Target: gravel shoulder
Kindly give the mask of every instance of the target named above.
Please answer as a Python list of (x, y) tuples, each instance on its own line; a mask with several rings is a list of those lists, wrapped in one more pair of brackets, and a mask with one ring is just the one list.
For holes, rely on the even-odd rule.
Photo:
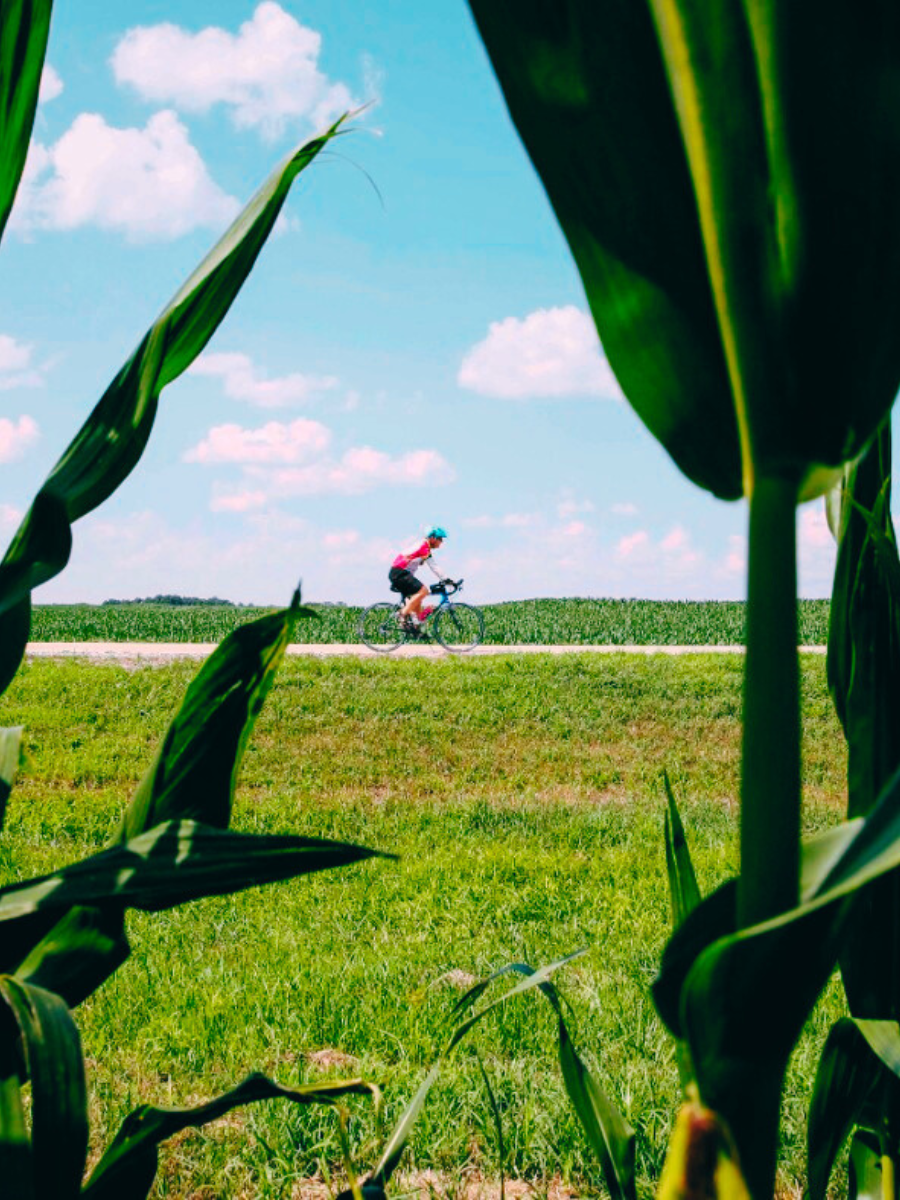
[[(179, 659), (203, 659), (214, 651), (216, 643), (83, 642), (34, 642), (28, 644), (27, 655), (32, 658), (86, 658), (93, 661), (164, 663)], [(531, 654), (538, 653), (557, 655), (576, 653), (590, 654), (677, 655), (700, 654), (744, 654), (744, 646), (602, 645), (537, 645), (495, 646), (479, 646), (464, 657)], [(439, 658), (448, 656), (446, 651), (435, 645), (404, 645), (388, 655), (377, 654), (361, 644), (297, 644), (288, 646), (287, 655), (312, 657), (403, 658)], [(825, 654), (825, 646), (804, 646), (799, 649), (802, 653)]]

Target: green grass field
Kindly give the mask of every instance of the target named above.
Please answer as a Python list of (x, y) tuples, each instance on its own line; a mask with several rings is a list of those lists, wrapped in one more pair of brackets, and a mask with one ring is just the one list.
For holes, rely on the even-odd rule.
[[(448, 1013), (468, 981), (514, 959), (542, 964), (584, 946), (589, 953), (556, 976), (574, 1009), (577, 1044), (637, 1129), (641, 1196), (650, 1196), (679, 1094), (672, 1048), (647, 995), (670, 922), (663, 850), (661, 770), (666, 767), (679, 797), (702, 887), (711, 888), (735, 868), (741, 661), (722, 657), (653, 658), (535, 655), (527, 659), (289, 660), (282, 669), (248, 749), (234, 813), (237, 830), (306, 833), (357, 841), (401, 856), (158, 914), (130, 917), (131, 960), (77, 1012), (88, 1060), (93, 1154), (110, 1139), (127, 1110), (144, 1101), (173, 1105), (194, 1102), (230, 1087), (251, 1069), (264, 1069), (284, 1083), (357, 1072), (384, 1087), (387, 1128), (410, 1098), (446, 1037)], [(25, 724), (28, 754), (0, 844), (0, 881), (40, 874), (103, 846), (197, 667), (189, 663), (135, 669), (79, 662), (28, 661), (0, 705), (0, 725)], [(485, 1022), (445, 1069), (416, 1128), (408, 1164), (454, 1182), (471, 1171), (497, 1178), (496, 1144), (487, 1099), (473, 1050), (478, 1047), (501, 1108), (511, 1174), (540, 1182), (562, 1177), (585, 1195), (602, 1194), (599, 1172), (565, 1099), (557, 1070), (550, 1008), (529, 995)], [(303, 1178), (340, 1169), (333, 1117), (276, 1103), (248, 1108), (163, 1150), (158, 1196), (183, 1198), (301, 1196)], [(823, 659), (803, 661), (805, 822), (810, 831), (841, 818), (846, 752), (825, 686)], [(826, 1028), (842, 1010), (838, 984), (832, 981), (791, 1064), (785, 1111), (782, 1182), (788, 1194), (802, 1182), (806, 1101)], [(360, 1165), (372, 1165), (379, 1140), (370, 1105), (355, 1101), (351, 1138)]]
[[(521, 601), (484, 606), (486, 622), (485, 643), (546, 645), (639, 644), (726, 645), (744, 643), (744, 604), (740, 602), (692, 602), (570, 599)], [(238, 625), (261, 615), (266, 609), (222, 606), (178, 606), (147, 604), (117, 604), (113, 605), (35, 606), (31, 636), (34, 641), (116, 641), (217, 642)], [(312, 643), (357, 643), (359, 608), (319, 606), (317, 619), (303, 622), (297, 629), (295, 641)], [(799, 645), (824, 645), (827, 638), (828, 600), (807, 600), (799, 602)], [(478, 601), (464, 592), (460, 599)]]

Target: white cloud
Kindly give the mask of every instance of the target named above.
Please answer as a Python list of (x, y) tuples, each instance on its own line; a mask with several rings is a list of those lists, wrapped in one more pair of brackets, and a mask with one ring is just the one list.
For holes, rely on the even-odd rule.
[(628, 502), (620, 502), (612, 505), (611, 510), (612, 513), (619, 516), (635, 516), (639, 514), (639, 509), (634, 503)]
[(354, 547), (360, 543), (360, 535), (358, 531), (354, 530), (342, 530), (327, 533), (323, 535), (322, 542), (323, 546), (328, 550), (339, 550)]
[(294, 464), (320, 455), (327, 449), (332, 435), (324, 425), (312, 420), (298, 419), (288, 424), (271, 421), (258, 429), (246, 429), (234, 423), (213, 427), (202, 441), (185, 453), (185, 461), (203, 463), (274, 464)]
[(544, 523), (543, 519), (539, 513), (529, 513), (514, 512), (495, 516), (485, 514), (464, 519), (461, 523), (464, 528), (483, 528), (524, 529), (535, 527)]
[(836, 558), (836, 544), (827, 524), (824, 501), (818, 500), (800, 507), (798, 525), (798, 591), (801, 596), (831, 596)]
[(212, 428), (203, 440), (184, 454), (185, 461), (204, 464), (236, 464), (242, 468), (242, 478), (238, 485), (216, 483), (211, 506), (218, 511), (244, 512), (263, 507), (274, 499), (321, 494), (357, 495), (377, 487), (428, 487), (448, 484), (456, 478), (454, 468), (434, 449), (419, 449), (395, 456), (368, 446), (349, 448), (338, 458), (329, 453), (333, 433), (317, 421), (299, 419), (287, 424), (273, 421), (253, 430), (232, 423)]
[(589, 499), (578, 500), (572, 492), (565, 489), (557, 505), (557, 514), (563, 521), (567, 518), (595, 511), (595, 506)]
[(51, 148), (32, 142), (12, 219), (13, 226), (24, 233), (34, 229), (65, 230), (90, 225), (121, 232), (133, 240), (163, 240), (175, 238), (203, 225), (221, 229), (239, 212), (239, 202), (225, 193), (211, 178), (184, 125), (172, 111), (162, 111), (150, 117), (145, 129), (112, 127), (99, 114), (83, 113)]
[(62, 80), (56, 71), (49, 63), (45, 63), (42, 73), (39, 89), (39, 104), (47, 103), (55, 99), (62, 93), (64, 86)]
[(0, 503), (0, 529), (5, 534), (13, 532), (20, 524), (24, 514), (21, 510), (12, 505), (4, 503)]
[(332, 376), (317, 377), (294, 373), (268, 380), (257, 369), (249, 356), (241, 353), (208, 353), (200, 356), (189, 369), (190, 374), (222, 378), (225, 395), (235, 399), (245, 401), (262, 408), (276, 408), (304, 402), (337, 386), (339, 380)]
[(507, 399), (589, 396), (611, 399), (621, 398), (621, 391), (603, 354), (591, 317), (572, 305), (563, 307), (536, 310), (521, 320), (512, 316), (491, 324), (486, 338), (469, 351), (458, 371), (459, 386), (483, 395)]
[(0, 418), (0, 462), (10, 462), (21, 458), (25, 453), (38, 439), (40, 435), (39, 427), (34, 419), (27, 415), (22, 415), (17, 421), (6, 418)]
[(33, 346), (21, 343), (9, 335), (0, 334), (0, 391), (23, 387), (39, 387), (45, 384), (43, 368), (33, 367), (31, 363)]
[[(446, 485), (456, 478), (454, 469), (436, 450), (420, 449), (395, 457), (370, 447), (348, 449), (338, 460), (325, 459), (309, 466), (275, 470), (269, 477), (271, 494), (280, 498), (326, 494), (357, 495), (379, 486), (402, 487), (428, 487)], [(258, 469), (250, 468), (255, 477), (259, 478)]]
[(210, 511), (245, 513), (264, 508), (269, 500), (266, 492), (258, 489), (232, 490), (224, 489), (219, 485), (215, 485), (210, 503)]
[(259, 4), (250, 20), (241, 25), (236, 34), (212, 25), (193, 33), (172, 23), (133, 28), (125, 34), (113, 53), (111, 62), (117, 83), (131, 85), (147, 101), (169, 104), (188, 112), (204, 113), (220, 102), (230, 109), (234, 124), (240, 128), (258, 127), (265, 137), (278, 137), (288, 123), (322, 128), (341, 113), (360, 106), (344, 83), (330, 81), (318, 66), (322, 40), (320, 33), (299, 23), (278, 4), (270, 1)]
[(745, 535), (731, 535), (728, 539), (729, 548), (725, 560), (725, 569), (727, 573), (734, 574), (743, 578), (746, 572), (747, 564), (747, 552), (748, 542)]
[(645, 530), (638, 530), (635, 533), (622, 537), (617, 544), (617, 553), (620, 558), (627, 558), (634, 554), (636, 550), (648, 546), (650, 541), (648, 532)]

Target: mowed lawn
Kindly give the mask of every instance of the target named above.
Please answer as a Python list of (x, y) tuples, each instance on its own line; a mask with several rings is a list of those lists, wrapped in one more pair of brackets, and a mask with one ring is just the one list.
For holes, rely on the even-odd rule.
[[(131, 959), (78, 1013), (88, 1064), (94, 1154), (111, 1138), (125, 1113), (142, 1101), (173, 1106), (199, 1102), (260, 1068), (284, 1083), (359, 1073), (384, 1088), (383, 1130), (389, 1130), (447, 1040), (449, 1011), (470, 981), (512, 960), (543, 964), (584, 946), (589, 952), (555, 977), (573, 1007), (576, 1043), (637, 1130), (642, 1194), (651, 1195), (679, 1094), (671, 1045), (648, 996), (670, 921), (663, 846), (663, 767), (674, 784), (704, 891), (736, 869), (741, 657), (540, 656), (388, 661), (290, 659), (283, 667), (248, 748), (235, 806), (234, 827), (243, 831), (302, 833), (359, 842), (400, 856), (154, 915), (130, 915)], [(0, 725), (25, 724), (28, 754), (0, 841), (0, 881), (40, 874), (104, 846), (197, 667), (189, 662), (134, 670), (99, 663), (31, 661), (0, 702)], [(446, 1065), (417, 1124), (406, 1165), (435, 1171), (451, 1196), (457, 1180), (498, 1177), (497, 1141), (476, 1048), (502, 1111), (507, 1173), (538, 1182), (569, 1180), (579, 1195), (601, 1194), (600, 1174), (561, 1090), (550, 1008), (532, 993), (487, 1019)], [(244, 1109), (163, 1149), (158, 1195), (169, 1197), (283, 1197), (304, 1195), (303, 1179), (341, 1173), (333, 1114), (278, 1103)], [(824, 657), (803, 658), (805, 822), (810, 831), (841, 819), (847, 756), (825, 685)], [(826, 1028), (842, 1011), (839, 987), (833, 980), (792, 1063), (785, 1117), (782, 1184), (789, 1193), (801, 1184), (808, 1094)], [(360, 1170), (374, 1163), (382, 1139), (369, 1103), (353, 1101), (350, 1137)]]

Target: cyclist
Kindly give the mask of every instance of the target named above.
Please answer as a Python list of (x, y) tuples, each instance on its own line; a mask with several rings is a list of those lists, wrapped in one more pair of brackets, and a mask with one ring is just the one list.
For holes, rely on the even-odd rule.
[(441, 583), (445, 581), (431, 561), (433, 552), (439, 548), (448, 535), (442, 526), (433, 526), (427, 530), (424, 541), (409, 550), (398, 554), (389, 570), (389, 580), (392, 588), (405, 598), (398, 615), (406, 630), (417, 637), (419, 633), (419, 617), (422, 604), (430, 589), (416, 578), (416, 572), (425, 563)]

